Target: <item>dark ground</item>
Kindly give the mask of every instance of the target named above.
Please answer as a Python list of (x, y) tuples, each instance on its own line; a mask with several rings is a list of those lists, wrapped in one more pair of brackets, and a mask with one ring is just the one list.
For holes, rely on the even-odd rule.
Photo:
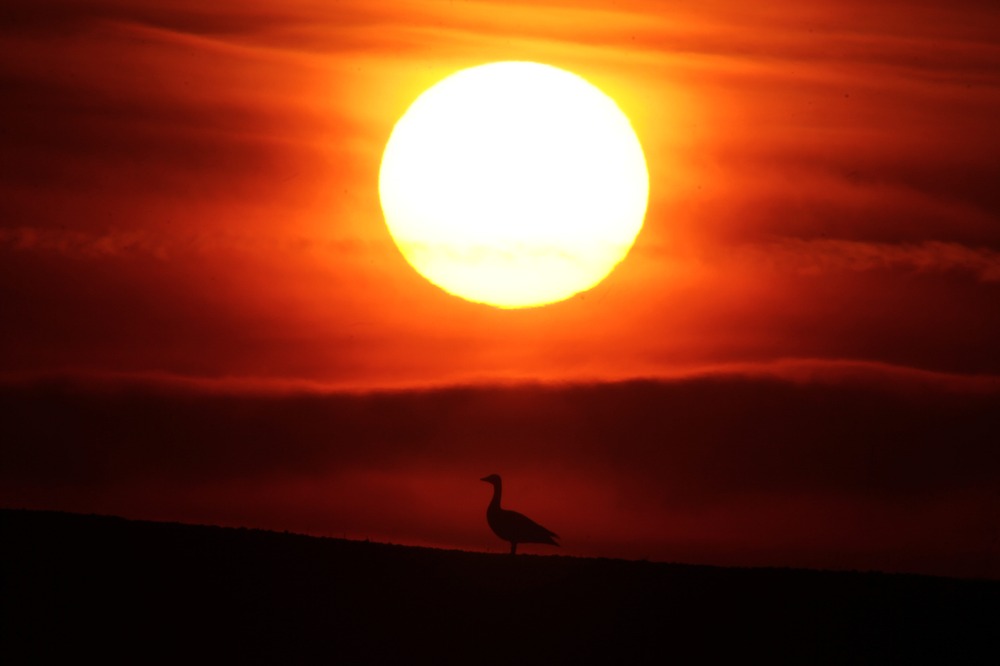
[(549, 556), (479, 554), (310, 537), (262, 531), (131, 521), (118, 518), (0, 509), (0, 660), (3, 664), (72, 662), (295, 663), (621, 663), (1000, 664), (1000, 583), (919, 576), (778, 569), (740, 569)]

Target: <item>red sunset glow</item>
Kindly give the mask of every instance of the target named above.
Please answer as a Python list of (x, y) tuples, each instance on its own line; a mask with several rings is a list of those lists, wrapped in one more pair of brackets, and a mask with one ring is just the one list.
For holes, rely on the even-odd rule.
[[(0, 19), (0, 341), (0, 505), (251, 527), (473, 550), (507, 551), (486, 525), (487, 474), (503, 475), (505, 501), (560, 534), (560, 548), (524, 545), (525, 552), (738, 565), (802, 566), (1000, 578), (1000, 188), (1000, 54), (998, 9), (984, 2), (774, 2), (752, 7), (728, 0), (677, 6), (643, 0), (614, 3), (195, 2), (188, 0), (48, 2), (13, 1)], [(537, 61), (578, 74), (612, 98), (631, 123), (649, 166), (649, 199), (642, 228), (624, 260), (594, 288), (543, 308), (502, 309), (457, 298), (423, 279), (405, 260), (385, 224), (378, 189), (380, 162), (394, 125), (421, 92), (458, 70), (498, 61)]]

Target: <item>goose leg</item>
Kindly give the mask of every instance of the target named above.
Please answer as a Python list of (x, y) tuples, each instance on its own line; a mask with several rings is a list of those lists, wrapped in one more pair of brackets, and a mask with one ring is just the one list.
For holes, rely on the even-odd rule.
[(511, 552), (510, 550), (511, 555), (516, 555), (517, 542), (511, 542)]

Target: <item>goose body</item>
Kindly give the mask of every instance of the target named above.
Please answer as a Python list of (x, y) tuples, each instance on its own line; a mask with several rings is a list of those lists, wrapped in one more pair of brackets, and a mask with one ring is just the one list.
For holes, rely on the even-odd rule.
[(501, 508), (502, 482), (499, 475), (494, 474), (480, 479), (492, 484), (494, 488), (493, 497), (487, 509), (487, 521), (491, 529), (497, 536), (511, 543), (511, 554), (516, 554), (517, 543), (538, 543), (554, 545), (560, 545), (553, 539), (559, 536), (520, 513)]

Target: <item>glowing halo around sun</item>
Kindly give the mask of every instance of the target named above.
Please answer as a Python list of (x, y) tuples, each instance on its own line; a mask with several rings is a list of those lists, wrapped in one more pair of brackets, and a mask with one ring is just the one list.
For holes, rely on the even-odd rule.
[(530, 62), (499, 62), (462, 70), (441, 81), (421, 94), (395, 125), (382, 157), (379, 184), (381, 202), (389, 232), (407, 261), (429, 281), (460, 298), (504, 308), (532, 307), (560, 301), (596, 286), (626, 256), (642, 226), (648, 199), (648, 174), (642, 148), (626, 116), (609, 97), (579, 76), (554, 67)]

